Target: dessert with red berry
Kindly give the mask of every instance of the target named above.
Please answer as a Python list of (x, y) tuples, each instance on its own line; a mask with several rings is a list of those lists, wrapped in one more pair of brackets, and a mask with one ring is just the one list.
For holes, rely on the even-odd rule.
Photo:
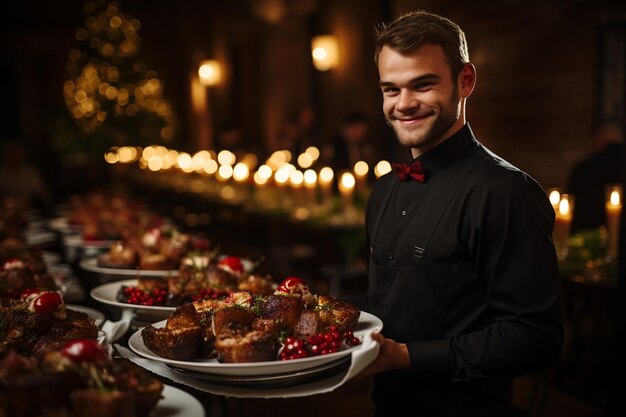
[(27, 289), (34, 288), (45, 290), (52, 290), (56, 289), (56, 285), (52, 276), (46, 273), (36, 273), (28, 262), (15, 258), (5, 259), (0, 266), (0, 301), (3, 305), (7, 305), (11, 304), (13, 299), (19, 298), (23, 291)]
[(26, 357), (12, 351), (0, 360), (0, 415), (8, 415), (18, 417), (50, 415), (72, 417), (94, 416), (113, 417), (129, 416), (134, 417), (147, 416), (156, 406), (161, 396), (163, 384), (148, 372), (126, 359), (111, 359), (107, 351), (94, 340), (78, 338), (70, 341), (53, 351), (48, 352), (40, 358)]
[(15, 300), (10, 306), (0, 307), (0, 356), (12, 350), (25, 355), (41, 356), (47, 352), (59, 348), (68, 341), (77, 337), (96, 339), (98, 332), (93, 320), (83, 313), (67, 309), (61, 297), (57, 292), (34, 289), (26, 289), (20, 298)]
[(97, 265), (103, 268), (126, 269), (131, 269), (136, 268), (139, 256), (136, 249), (131, 245), (127, 244), (123, 241), (115, 241), (109, 248), (108, 252), (99, 255), (97, 259)]
[[(254, 295), (244, 291), (233, 292), (227, 298), (198, 300), (178, 308), (168, 319), (165, 327), (160, 330), (148, 325), (141, 333), (146, 346), (159, 355), (173, 359), (181, 359), (180, 352), (184, 352), (184, 358), (188, 359), (216, 354), (220, 361), (230, 363), (294, 359), (336, 352), (343, 347), (356, 345), (361, 342), (352, 332), (358, 322), (360, 311), (356, 306), (325, 296), (313, 295), (304, 281), (296, 277), (289, 277), (278, 288), (273, 295)], [(188, 339), (183, 341), (180, 335), (185, 335)]]

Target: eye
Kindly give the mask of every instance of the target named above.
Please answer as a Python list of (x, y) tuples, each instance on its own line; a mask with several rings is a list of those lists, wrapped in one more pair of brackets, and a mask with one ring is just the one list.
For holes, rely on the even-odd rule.
[(395, 87), (388, 86), (382, 88), (382, 91), (384, 95), (389, 96), (397, 95), (399, 92), (400, 91), (399, 88)]
[(416, 91), (427, 91), (431, 89), (433, 87), (434, 83), (432, 82), (420, 82), (413, 85), (413, 89)]

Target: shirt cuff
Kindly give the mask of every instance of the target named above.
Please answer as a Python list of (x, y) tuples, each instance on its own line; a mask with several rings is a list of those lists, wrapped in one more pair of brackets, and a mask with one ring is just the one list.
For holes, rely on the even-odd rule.
[(411, 363), (411, 369), (420, 375), (431, 377), (439, 377), (448, 378), (452, 376), (453, 362), (453, 357), (451, 347), (450, 340), (434, 340), (430, 341), (408, 342), (407, 346)]

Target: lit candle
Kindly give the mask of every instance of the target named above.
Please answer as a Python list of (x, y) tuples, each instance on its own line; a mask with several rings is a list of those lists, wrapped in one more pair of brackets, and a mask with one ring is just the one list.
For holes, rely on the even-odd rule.
[(290, 176), (290, 170), (286, 165), (276, 171), (274, 174), (274, 181), (277, 187), (278, 193), (277, 197), (280, 202), (284, 210), (290, 210), (292, 206), (293, 201), (291, 193), (286, 192)]
[(558, 259), (563, 260), (567, 257), (568, 249), (567, 241), (569, 237), (572, 219), (573, 205), (573, 196), (566, 194), (562, 194), (556, 212), (553, 237)]
[(378, 178), (386, 174), (392, 170), (391, 166), (389, 162), (385, 160), (380, 160), (376, 165), (374, 169), (374, 172), (377, 178)]
[(295, 170), (290, 173), (289, 181), (292, 188), (294, 198), (295, 206), (300, 207), (304, 205), (303, 191), (302, 189), (304, 180), (304, 176), (302, 172), (303, 171)]
[(548, 196), (551, 203), (555, 212), (558, 210), (559, 205), (561, 197), (561, 194), (558, 188), (549, 188), (547, 191)]
[(318, 180), (317, 179), (317, 174), (313, 169), (309, 169), (304, 172), (304, 184), (306, 188), (307, 192), (307, 200), (309, 208), (314, 207), (317, 203), (317, 197), (316, 193)]
[(341, 177), (338, 187), (343, 199), (344, 209), (346, 214), (351, 214), (354, 210), (353, 201), (353, 197), (355, 185), (356, 182), (354, 177), (351, 172), (344, 172)]
[(320, 170), (319, 175), (319, 182), (322, 193), (323, 203), (326, 204), (330, 204), (332, 195), (332, 184), (334, 176), (334, 173), (331, 167), (325, 167)]
[(245, 201), (249, 196), (251, 191), (249, 188), (249, 180), (250, 174), (248, 166), (244, 162), (239, 162), (234, 166), (233, 171), (233, 178), (238, 185), (235, 190), (238, 197)]
[(356, 181), (356, 187), (359, 192), (363, 192), (365, 190), (367, 181), (367, 175), (369, 171), (369, 165), (364, 161), (357, 161), (354, 166), (354, 174)]
[(267, 187), (265, 187), (268, 181), (271, 176), (271, 169), (269, 177), (263, 174), (262, 170), (258, 170), (253, 174), (253, 179), (255, 186), (255, 192), (254, 194), (255, 202), (262, 207), (266, 207), (268, 202), (268, 198), (271, 197), (267, 192)]
[(605, 205), (606, 209), (606, 217), (608, 240), (607, 255), (612, 257), (616, 256), (618, 252), (620, 220), (622, 208), (622, 186), (620, 185), (613, 184), (607, 186), (606, 189), (607, 200)]

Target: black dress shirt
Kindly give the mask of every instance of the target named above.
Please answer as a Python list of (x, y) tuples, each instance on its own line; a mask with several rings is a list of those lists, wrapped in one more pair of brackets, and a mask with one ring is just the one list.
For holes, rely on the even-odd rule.
[(419, 157), (426, 174), (426, 182), (402, 181), (392, 172), (377, 180), (368, 202), (366, 221), (370, 250), (370, 262), (368, 303), (362, 306), (383, 320), (385, 336), (407, 344), (411, 361), (411, 370), (385, 372), (376, 376), (373, 396), (379, 416), (392, 412), (398, 415), (499, 415), (510, 406), (512, 381), (514, 377), (552, 366), (559, 358), (563, 335), (557, 260), (552, 240), (554, 211), (542, 188), (529, 176), (484, 148), (474, 137), (469, 125), (465, 125), (458, 133)]

